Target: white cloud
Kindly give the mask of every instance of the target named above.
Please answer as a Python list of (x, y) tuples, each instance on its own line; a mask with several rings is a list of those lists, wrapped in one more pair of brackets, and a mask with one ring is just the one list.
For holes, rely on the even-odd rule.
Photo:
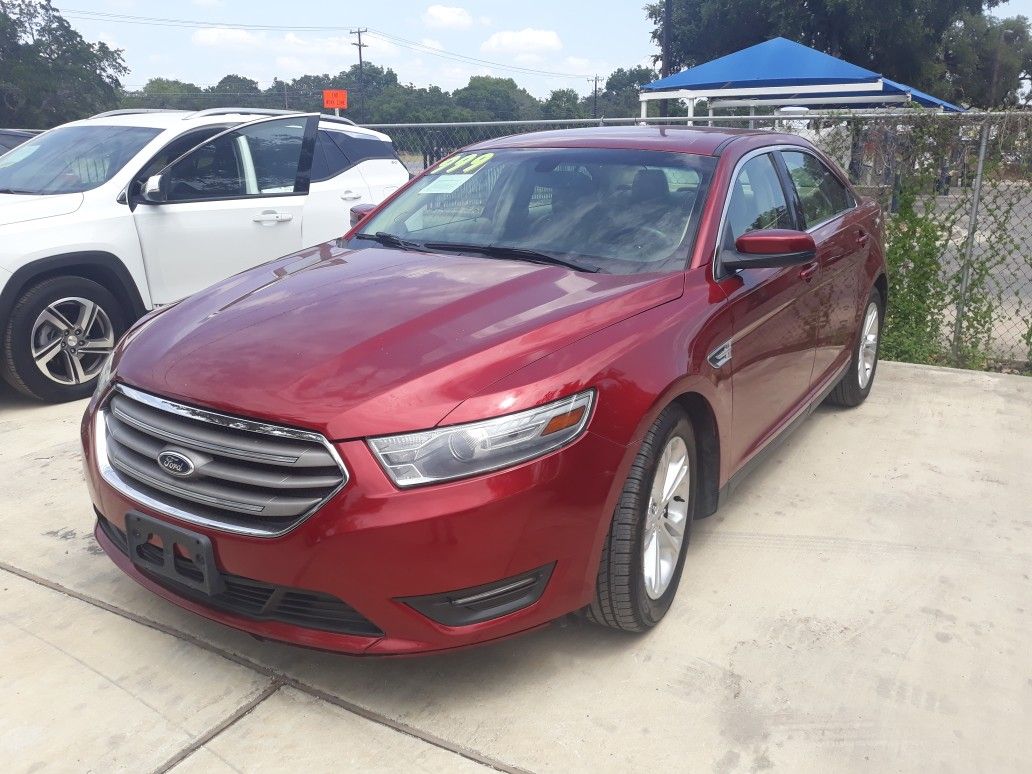
[(217, 7), (223, 5), (222, 0), (192, 0), (192, 4), (196, 6), (210, 8)]
[(559, 35), (553, 30), (541, 30), (529, 28), (517, 31), (513, 30), (502, 31), (494, 33), (484, 41), (480, 48), (482, 52), (512, 54), (524, 54), (542, 52), (552, 52), (561, 50), (563, 45)]
[(214, 27), (195, 30), (191, 37), (192, 42), (196, 45), (210, 47), (221, 47), (248, 48), (260, 45), (264, 40), (264, 36), (255, 34), (246, 30), (228, 28)]
[(424, 38), (420, 41), (423, 46), (439, 50), (443, 50), (444, 46), (441, 42), (435, 39), (429, 38)]
[(429, 28), (444, 29), (467, 29), (473, 25), (473, 17), (466, 9), (461, 7), (440, 5), (435, 4), (428, 7), (421, 16), (423, 21)]

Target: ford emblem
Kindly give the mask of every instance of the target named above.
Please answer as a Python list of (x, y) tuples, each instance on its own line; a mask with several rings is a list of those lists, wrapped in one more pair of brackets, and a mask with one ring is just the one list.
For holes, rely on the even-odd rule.
[(188, 457), (178, 452), (172, 451), (162, 451), (157, 458), (157, 463), (163, 470), (171, 475), (182, 478), (190, 477), (195, 472), (195, 465)]

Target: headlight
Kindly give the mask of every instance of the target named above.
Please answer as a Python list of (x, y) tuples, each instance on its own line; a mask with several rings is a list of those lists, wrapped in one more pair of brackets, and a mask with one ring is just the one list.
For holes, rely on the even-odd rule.
[(551, 403), (521, 412), (479, 422), (401, 435), (369, 439), (369, 446), (392, 479), (400, 488), (470, 476), (514, 465), (554, 450), (570, 442), (582, 433), (590, 416), (594, 395), (594, 390), (588, 390)]

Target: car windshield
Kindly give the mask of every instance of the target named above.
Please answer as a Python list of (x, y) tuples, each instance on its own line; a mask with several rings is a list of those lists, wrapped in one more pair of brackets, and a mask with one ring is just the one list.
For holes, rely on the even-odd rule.
[(690, 154), (628, 149), (552, 148), (548, 149), (506, 149), (463, 152), (438, 164), (367, 222), (351, 244), (360, 247), (378, 243), (390, 246), (477, 253), (476, 248), (484, 248), (483, 256), (561, 263), (619, 275), (684, 269), (716, 159)]
[(92, 189), (106, 182), (115, 174), (149, 142), (163, 130), (155, 128), (110, 126), (71, 126), (51, 130), (22, 144), (0, 157), (0, 192), (23, 194), (52, 194), (75, 193)]

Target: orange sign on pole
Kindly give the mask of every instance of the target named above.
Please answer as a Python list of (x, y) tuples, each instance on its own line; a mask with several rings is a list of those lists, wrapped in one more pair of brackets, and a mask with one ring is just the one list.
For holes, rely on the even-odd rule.
[(323, 92), (323, 104), (324, 108), (343, 109), (347, 109), (348, 105), (348, 92), (344, 89), (325, 89)]

